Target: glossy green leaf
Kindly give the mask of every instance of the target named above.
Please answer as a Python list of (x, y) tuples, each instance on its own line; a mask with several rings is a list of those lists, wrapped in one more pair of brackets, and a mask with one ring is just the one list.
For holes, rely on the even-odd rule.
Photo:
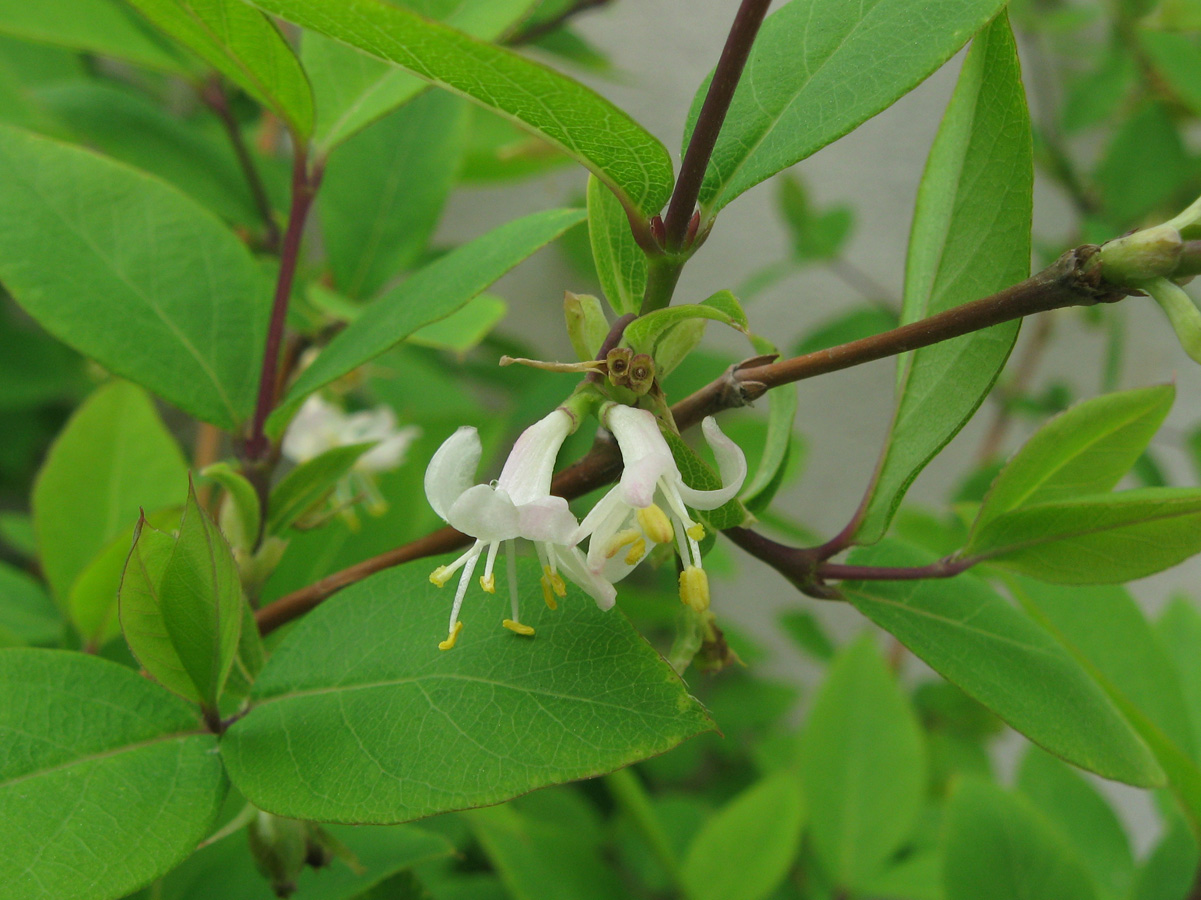
[(762, 900), (772, 894), (786, 876), (800, 850), (800, 839), (805, 817), (805, 805), (799, 780), (793, 772), (784, 770), (762, 779), (736, 796), (711, 817), (692, 841), (681, 867), (682, 881), (691, 900), (725, 900), (734, 896), (747, 900)]
[(138, 388), (125, 382), (114, 382), (97, 390), (76, 412), (50, 450), (34, 488), (32, 502), (41, 566), (55, 596), (64, 604), (77, 577), (106, 545), (138, 520), (139, 509), (153, 510), (181, 503), (186, 491), (187, 467), (174, 440), (164, 427), (148, 397)]
[[(1039, 745), (1067, 761), (1108, 778), (1142, 786), (1164, 784), (1164, 773), (1147, 745), (1089, 673), (1048, 632), (1009, 604), (984, 582), (967, 574), (951, 580), (855, 582), (841, 588), (858, 610), (894, 635), (930, 666)], [(855, 553), (849, 558), (856, 564), (887, 566), (916, 566), (931, 563), (933, 556), (891, 541)]]
[(145, 386), (199, 418), (228, 429), (247, 418), (253, 407), (269, 309), (261, 272), (244, 245), (213, 216), (162, 182), (84, 150), (0, 126), (0, 169), (8, 173), (0, 197), (0, 280), (27, 312), (56, 337), (115, 372)]
[(163, 179), (227, 221), (259, 226), (261, 217), (227, 137), (217, 129), (206, 129), (199, 114), (188, 120), (173, 116), (141, 92), (104, 82), (74, 81), (44, 90), (38, 94), (55, 118), (64, 123), (78, 141), (121, 163)]
[[(336, 858), (323, 870), (305, 869), (298, 878), (296, 897), (300, 900), (351, 900), (395, 873), (417, 864), (449, 855), (454, 849), (444, 837), (414, 826), (405, 825), (388, 827), (323, 826), (327, 831), (351, 852), (361, 870), (357, 871), (346, 861)], [(271, 894), (265, 878), (256, 870), (244, 830), (238, 832), (201, 849), (163, 879), (156, 900), (262, 900)]]
[[(820, 0), (793, 0), (764, 21), (708, 166), (700, 195), (701, 206), (710, 217), (744, 191), (838, 139), (903, 96), (947, 60), (1004, 5), (998, 0), (940, 0), (917, 8), (908, 0), (871, 0), (861, 4), (831, 3)], [(709, 85), (707, 78), (694, 100), (685, 137), (687, 143)]]
[(399, 343), (418, 329), (454, 312), (523, 260), (585, 218), (583, 211), (569, 209), (544, 211), (508, 223), (437, 259), (367, 306), (357, 320), (338, 335), (300, 376), (269, 423), (278, 431), (305, 396)]
[(427, 563), (391, 569), (350, 587), (308, 615), (275, 651), (254, 685), (249, 713), (230, 727), (222, 741), (222, 753), (236, 786), (255, 805), (281, 815), (360, 822), (395, 822), (447, 810), (491, 804), (545, 785), (594, 775), (664, 751), (712, 725), (672, 671), (617, 611), (603, 612), (574, 587), (553, 613), (542, 602), (535, 561), (518, 561), (523, 620), (538, 631), (532, 640), (501, 629), (498, 619), (508, 615), (508, 599), (473, 592), (466, 610), (466, 627), (452, 652), (438, 650), (452, 597), (429, 584)]
[(1024, 755), (1017, 774), (1017, 788), (1049, 821), (1070, 845), (1089, 872), (1099, 898), (1123, 900), (1129, 896), (1134, 874), (1134, 860), (1123, 826), (1110, 806), (1096, 789), (1066, 764), (1032, 745)]
[[(1014, 43), (1006, 18), (1002, 15), (975, 39), (928, 159), (918, 197), (908, 253), (902, 322), (910, 323), (1000, 290), (1025, 278), (1029, 271), (1032, 188), (1032, 156), (1029, 118)], [(857, 541), (870, 544), (883, 536), (904, 493), (923, 468), (965, 424), (986, 396), (1013, 346), (1020, 323), (1010, 322), (904, 355), (898, 361), (898, 394), (893, 423), (867, 507), (855, 535)]]
[(945, 831), (944, 882), (947, 900), (1095, 900), (1098, 896), (1085, 869), (1063, 837), (1022, 797), (1009, 794), (996, 785), (977, 779), (963, 781), (949, 803)]
[(31, 3), (26, 0), (0, 0), (0, 32), (20, 39), (47, 43), (82, 51), (99, 53), (151, 68), (176, 73), (185, 70), (181, 60), (144, 27), (119, 3), (112, 0), (39, 0)]
[(1108, 584), (1126, 582), (1169, 568), (1201, 551), (1201, 490), (1190, 488), (1145, 488), (1109, 494), (1100, 494), (1025, 507), (1001, 514), (974, 533), (961, 555), (1058, 584)]
[(610, 190), (595, 176), (589, 176), (587, 191), (587, 202), (589, 233), (595, 267), (605, 298), (618, 316), (640, 311), (648, 277), (648, 263), (646, 255), (634, 240), (628, 218), (620, 203)]
[(1078, 588), (1050, 585), (1027, 578), (1010, 580), (1011, 589), (1022, 604), (1062, 645), (1086, 667), (1155, 754), (1170, 783), (1187, 807), (1194, 822), (1201, 822), (1201, 770), (1193, 760), (1192, 732), (1178, 675), (1165, 650), (1128, 592), (1117, 586)]
[(314, 118), (312, 93), (306, 76), (290, 46), (272, 21), (240, 0), (128, 0), (149, 22), (240, 86), (283, 119), (302, 141), (311, 133)]
[(129, 552), (119, 587), (119, 613), (121, 630), (133, 655), (150, 676), (169, 690), (187, 700), (199, 703), (202, 696), (185, 668), (166, 628), (160, 601), (163, 574), (175, 548), (175, 536), (141, 520), (135, 530), (133, 546)]
[(825, 871), (839, 886), (852, 891), (877, 874), (914, 829), (926, 787), (925, 751), (915, 714), (879, 654), (872, 637), (866, 635), (847, 648), (833, 663), (810, 712), (802, 740), (800, 766), (809, 818), (809, 833)]
[(700, 303), (676, 305), (652, 311), (633, 320), (625, 329), (623, 342), (638, 352), (654, 353), (658, 344), (669, 332), (682, 323), (695, 319), (718, 321), (745, 333), (748, 323), (747, 318), (737, 298), (729, 290), (721, 290)]
[(242, 621), (243, 598), (239, 573), (230, 548), (217, 526), (200, 506), (191, 489), (172, 552), (162, 571), (157, 602), (167, 636), (206, 708), (215, 710), (237, 649)]
[(228, 785), (216, 749), (215, 736), (201, 732), (194, 709), (129, 669), (90, 655), (58, 651), (17, 649), (0, 651), (0, 691), (6, 699), (0, 706), (0, 866), (6, 875), (0, 881), (1, 900), (62, 900), (66, 898), (119, 898), (172, 868), (195, 850), (216, 817)]
[(1154, 626), (1160, 643), (1175, 666), (1191, 732), (1190, 742), (1194, 750), (1194, 758), (1201, 764), (1201, 655), (1195, 652), (1197, 647), (1201, 645), (1201, 615), (1192, 601), (1178, 595), (1171, 599)]
[(338, 480), (348, 473), (353, 465), (367, 452), (375, 446), (377, 442), (364, 442), (335, 447), (299, 465), (286, 475), (271, 492), (267, 528), (268, 534), (280, 534), (327, 497), (333, 490)]
[(40, 645), (53, 643), (62, 635), (62, 624), (59, 614), (44, 587), (29, 575), (6, 563), (0, 561), (0, 629), (9, 634), (20, 644)]
[(497, 47), (379, 0), (253, 0), (259, 8), (400, 65), (424, 79), (466, 97), (516, 121), (561, 148), (591, 170), (634, 209), (648, 216), (658, 212), (670, 194), (673, 182), (670, 158), (662, 144), (622, 111), (591, 90), (561, 74), (506, 49)]
[(515, 900), (621, 900), (629, 894), (617, 873), (602, 857), (597, 847), (580, 838), (580, 822), (573, 822), (571, 828), (523, 814), (511, 804), (484, 809), (472, 810), (464, 815), (484, 853), (498, 873), (507, 890), (507, 895)]
[(1000, 472), (987, 495), (973, 525), (973, 530), (979, 530), (998, 515), (1023, 506), (1058, 501), (1111, 490), (1136, 462), (1167, 414), (1175, 395), (1174, 385), (1161, 385), (1152, 387), (1102, 396), (1077, 405), (1053, 419), (1036, 432)]
[(420, 258), (438, 221), (459, 164), (468, 121), (469, 105), (443, 92), (429, 92), (346, 142), (328, 165), (320, 197), (323, 234), (336, 288), (349, 297), (367, 298), (408, 269)]
[[(302, 37), (301, 59), (312, 82), (318, 114), (314, 138), (323, 152), (327, 153), (362, 129), (397, 107), (411, 100), (427, 88), (427, 83), (406, 71), (367, 53), (325, 37), (321, 33), (311, 32)], [(403, 0), (397, 3), (429, 19), (438, 20), (487, 42), (498, 38), (529, 9), (532, 0), (490, 0), (486, 4), (468, 0)]]

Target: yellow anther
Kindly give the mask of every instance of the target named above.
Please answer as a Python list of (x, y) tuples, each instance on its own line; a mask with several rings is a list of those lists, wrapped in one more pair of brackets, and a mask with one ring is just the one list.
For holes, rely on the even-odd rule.
[(553, 610), (557, 610), (557, 603), (552, 590), (551, 582), (547, 576), (544, 574), (540, 581), (544, 600), (549, 609)]
[(551, 571), (547, 565), (544, 569), (544, 573), (549, 580), (551, 586), (557, 596), (561, 598), (566, 597), (566, 586), (561, 574)]
[(704, 612), (709, 608), (710, 598), (708, 579), (704, 570), (696, 566), (687, 566), (680, 575), (679, 580), (680, 596), (681, 602), (689, 606), (697, 612)]
[(636, 516), (638, 524), (649, 539), (658, 544), (670, 543), (674, 536), (672, 525), (666, 513), (657, 505), (653, 504), (647, 507), (638, 509)]
[(705, 529), (701, 523), (695, 523), (687, 529), (687, 535), (693, 540), (698, 542), (704, 539), (705, 535)]
[(453, 574), (449, 567), (440, 565), (433, 571), (429, 577), (430, 582), (439, 587), (443, 587)]
[(439, 649), (444, 651), (452, 649), (455, 645), (463, 626), (463, 621), (457, 621), (449, 634), (447, 639), (439, 643)]
[(630, 528), (616, 533), (610, 540), (605, 549), (606, 558), (611, 558), (617, 554), (621, 549), (633, 543), (641, 538), (641, 532), (637, 529)]
[(647, 551), (646, 542), (641, 538), (639, 538), (632, 543), (624, 561), (626, 565), (632, 566), (637, 564), (645, 555)]
[(494, 594), (496, 589), (495, 586), (495, 577), (494, 573), (487, 574), (489, 575), (480, 576), (480, 584), (482, 589), (487, 593)]
[(532, 636), (536, 633), (532, 627), (510, 619), (504, 619), (502, 623), (503, 627), (517, 634), (525, 636)]

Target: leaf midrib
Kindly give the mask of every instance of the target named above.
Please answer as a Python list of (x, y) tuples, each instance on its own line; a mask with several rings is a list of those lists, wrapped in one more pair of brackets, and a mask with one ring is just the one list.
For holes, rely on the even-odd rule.
[(0, 792), (18, 784), (33, 779), (65, 770), (71, 767), (114, 757), (124, 753), (137, 751), (158, 744), (208, 733), (200, 729), (194, 729), (159, 736), (132, 744), (128, 744), (71, 759), (49, 767), (28, 772), (0, 782)]

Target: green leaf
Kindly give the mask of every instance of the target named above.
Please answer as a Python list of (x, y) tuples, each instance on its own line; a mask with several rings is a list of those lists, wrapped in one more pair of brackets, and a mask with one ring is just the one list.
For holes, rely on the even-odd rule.
[(1107, 49), (1096, 67), (1091, 71), (1072, 81), (1062, 107), (1062, 123), (1065, 131), (1074, 132), (1105, 123), (1120, 109), (1138, 73), (1135, 62), (1126, 46), (1118, 45)]
[(744, 333), (748, 325), (748, 320), (737, 298), (728, 289), (717, 292), (700, 303), (678, 305), (654, 310), (633, 320), (625, 329), (623, 342), (637, 352), (655, 353), (658, 343), (676, 326), (689, 320), (700, 319), (718, 321)]
[(1077, 405), (1053, 419), (1036, 432), (1000, 472), (987, 495), (973, 525), (973, 530), (979, 530), (998, 515), (1023, 506), (1058, 501), (1111, 490), (1136, 462), (1169, 411), (1175, 395), (1174, 385), (1161, 385), (1153, 387), (1102, 396)]
[(1199, 861), (1197, 839), (1187, 820), (1179, 812), (1168, 817), (1162, 838), (1151, 851), (1136, 874), (1130, 900), (1186, 900), (1194, 884)]
[(1170, 89), (1189, 109), (1194, 115), (1201, 114), (1201, 58), (1195, 35), (1143, 29), (1138, 32), (1138, 42), (1155, 71), (1166, 83)]
[(1127, 900), (1134, 875), (1134, 861), (1126, 834), (1114, 811), (1096, 789), (1064, 763), (1032, 745), (1023, 758), (1018, 770), (1017, 787), (1043, 814), (1072, 848), (1089, 872), (1099, 898), (1110, 900)]
[[(303, 36), (301, 58), (313, 86), (318, 115), (314, 138), (324, 155), (365, 127), (427, 89), (427, 83), (409, 73), (374, 56), (325, 37), (321, 33), (311, 32)], [(491, 0), (487, 4), (461, 0), (401, 0), (397, 5), (409, 8), (428, 19), (438, 20), (485, 41), (496, 40), (528, 11), (531, 0)]]
[(1009, 584), (1017, 600), (1074, 656), (1086, 667), (1155, 754), (1194, 822), (1201, 823), (1201, 771), (1193, 760), (1192, 734), (1178, 676), (1165, 651), (1128, 592), (1119, 587), (1068, 588), (1041, 583), (1030, 579), (1009, 579)]
[[(794, 444), (793, 428), (799, 399), (798, 387), (795, 383), (778, 387), (768, 393), (768, 421), (763, 450), (756, 466), (741, 494), (741, 501), (753, 512), (766, 508), (771, 502), (784, 479)], [(752, 343), (759, 353), (775, 353), (775, 346), (763, 338), (752, 337)]]
[(202, 702), (209, 710), (215, 710), (238, 647), (242, 618), (243, 599), (239, 573), (229, 546), (215, 524), (200, 506), (191, 488), (174, 547), (163, 569), (157, 601), (166, 632), (187, 674), (195, 686)]
[(810, 819), (809, 833), (824, 870), (840, 887), (852, 891), (880, 872), (913, 830), (922, 805), (926, 783), (925, 749), (914, 712), (881, 658), (870, 634), (848, 646), (832, 664), (810, 713), (802, 739), (800, 767)]
[(255, 4), (268, 12), (327, 35), (403, 67), (426, 80), (464, 96), (518, 122), (567, 152), (601, 179), (632, 208), (647, 216), (657, 213), (669, 197), (673, 183), (670, 157), (662, 144), (622, 111), (585, 86), (511, 51), (497, 47), (379, 0), (359, 0), (350, 8), (341, 0), (255, 0)]
[(482, 107), (474, 107), (468, 144), (459, 175), (460, 183), (474, 185), (494, 185), (541, 174), (574, 163), (570, 158), (554, 146), (514, 124), (511, 120), (497, 115)]
[(1121, 225), (1135, 221), (1170, 200), (1183, 183), (1192, 177), (1194, 167), (1168, 110), (1161, 103), (1148, 103), (1131, 115), (1115, 133), (1094, 174), (1094, 180), (1104, 202), (1107, 221)]
[(227, 221), (259, 226), (261, 217), (227, 137), (215, 129), (206, 130), (200, 117), (182, 120), (168, 113), (144, 94), (112, 83), (75, 81), (38, 92), (49, 110), (68, 127), (77, 141), (129, 166), (163, 179)]
[(323, 181), (320, 203), (324, 238), (336, 288), (349, 297), (367, 298), (412, 266), (426, 249), (454, 180), (463, 148), (470, 106), (444, 92), (429, 92), (346, 142), (330, 163)]
[(81, 149), (0, 126), (0, 169), (8, 173), (0, 200), (0, 279), (19, 304), (51, 334), (115, 372), (137, 382), (203, 420), (230, 429), (248, 417), (253, 407), (269, 309), (261, 272), (247, 250), (215, 217), (160, 181)]
[(308, 138), (313, 126), (313, 97), (307, 78), (290, 46), (273, 23), (265, 16), (239, 0), (128, 0), (148, 21), (236, 83), (284, 120), (300, 142)]
[(736, 796), (709, 819), (691, 843), (681, 869), (682, 879), (691, 900), (725, 900), (735, 896), (745, 900), (761, 900), (772, 894), (786, 876), (800, 850), (800, 841), (805, 815), (801, 784), (794, 773), (784, 770), (762, 779)]
[[(450, 855), (455, 850), (444, 837), (415, 826), (403, 825), (388, 827), (363, 827), (329, 826), (327, 831), (352, 853), (361, 870), (357, 871), (339, 858), (322, 870), (306, 868), (297, 879), (297, 897), (307, 900), (350, 900), (396, 873), (414, 865)], [(257, 870), (243, 830), (201, 849), (163, 879), (157, 900), (263, 900), (270, 892), (263, 877)]]
[(567, 209), (545, 211), (512, 221), (437, 259), (367, 306), (357, 320), (339, 334), (298, 378), (283, 403), (272, 416), (269, 424), (277, 434), (306, 395), (384, 352), (420, 328), (454, 312), (527, 257), (584, 219), (583, 211)]
[[(910, 323), (1008, 287), (1026, 277), (1029, 271), (1032, 174), (1030, 125), (1013, 38), (1006, 18), (1002, 15), (974, 40), (928, 160), (917, 202), (908, 255), (902, 322)], [(888, 443), (876, 475), (869, 502), (855, 535), (857, 542), (872, 543), (883, 536), (903, 495), (921, 470), (966, 423), (987, 394), (1013, 346), (1019, 325), (1016, 320), (904, 355), (898, 361), (898, 399)]]
[(1058, 584), (1106, 584), (1126, 582), (1169, 568), (1201, 551), (1201, 488), (1145, 488), (1028, 506), (999, 515), (974, 533), (960, 555)]
[[(1004, 5), (998, 0), (940, 0), (917, 8), (908, 0), (870, 0), (860, 4), (831, 3), (820, 0), (793, 0), (764, 21), (717, 142), (701, 188), (700, 205), (709, 218), (741, 193), (838, 139), (903, 96), (947, 60)], [(710, 81), (706, 79), (694, 99), (684, 140), (686, 147)]]
[(1077, 859), (1063, 837), (1022, 797), (1009, 794), (996, 785), (973, 778), (964, 780), (949, 802), (945, 832), (944, 883), (948, 900), (1096, 900), (1097, 895), (1083, 866)]
[(897, 327), (897, 316), (891, 312), (873, 304), (855, 308), (824, 323), (805, 335), (793, 348), (792, 355), (797, 356), (804, 355), (879, 334)]
[(809, 202), (803, 182), (793, 173), (782, 174), (777, 183), (777, 204), (791, 233), (794, 258), (799, 261), (827, 260), (837, 258), (851, 231), (853, 219), (850, 207), (838, 206), (822, 212), (813, 209)]
[(179, 504), (184, 498), (187, 467), (174, 440), (164, 427), (148, 397), (137, 386), (115, 381), (99, 389), (77, 410), (52, 447), (34, 485), (32, 504), (42, 570), (55, 596), (65, 605), (75, 579), (108, 543), (136, 523), (140, 508), (155, 509)]
[(835, 654), (835, 648), (824, 628), (813, 613), (801, 610), (793, 610), (779, 616), (779, 625), (783, 630), (806, 655), (818, 662), (830, 662)]
[(11, 635), (21, 643), (36, 645), (53, 643), (61, 637), (62, 624), (57, 610), (42, 585), (25, 573), (6, 563), (0, 561), (0, 629)]
[(0, 0), (0, 32), (24, 40), (47, 43), (82, 51), (99, 53), (151, 68), (173, 73), (185, 72), (185, 68), (180, 59), (145, 29), (124, 9), (123, 4), (105, 0), (41, 0), (33, 4), (25, 0)]
[[(970, 575), (961, 575), (952, 580), (860, 582), (842, 585), (842, 591), (859, 611), (898, 638), (929, 665), (1040, 746), (1071, 763), (1108, 778), (1142, 786), (1163, 784), (1165, 775), (1148, 747), (1096, 681), (1048, 632), (1013, 607), (984, 582)], [(889, 540), (875, 547), (854, 552), (852, 563), (885, 566), (914, 566), (928, 564), (933, 557)]]
[(1201, 656), (1195, 652), (1196, 647), (1201, 646), (1201, 615), (1188, 599), (1178, 595), (1172, 598), (1156, 623), (1156, 631), (1160, 642), (1175, 666), (1191, 732), (1190, 743), (1194, 750), (1194, 758), (1201, 764)]
[(340, 478), (347, 474), (358, 459), (378, 443), (369, 441), (335, 447), (299, 465), (286, 475), (272, 491), (268, 505), (269, 512), (267, 534), (280, 534), (328, 496)]
[(570, 831), (558, 824), (522, 814), (510, 804), (471, 811), (464, 814), (474, 836), (514, 900), (619, 900), (629, 895), (617, 873), (601, 856), (597, 847), (580, 839), (577, 822)]
[(419, 329), (407, 338), (407, 343), (463, 354), (480, 344), (505, 317), (508, 312), (508, 303), (497, 296), (485, 293), (476, 296), (458, 310), (445, 318)]
[(222, 530), (233, 547), (250, 550), (257, 545), (261, 526), (261, 505), (256, 489), (250, 481), (228, 462), (217, 462), (206, 467), (199, 473), (202, 477), (219, 485), (225, 492), (218, 520)]
[[(722, 487), (721, 479), (711, 466), (699, 456), (677, 435), (664, 431), (663, 435), (671, 450), (675, 462), (686, 485), (697, 490), (716, 490)], [(705, 526), (708, 534), (728, 528), (743, 526), (747, 521), (750, 515), (738, 499), (733, 499), (715, 509), (694, 511), (698, 518)]]
[(629, 220), (621, 204), (609, 189), (595, 176), (589, 176), (587, 191), (587, 204), (589, 233), (595, 267), (605, 298), (618, 316), (640, 311), (648, 277), (648, 263), (646, 255), (634, 240)]
[(0, 883), (1, 900), (62, 900), (67, 897), (118, 898), (161, 875), (194, 851), (211, 826), (221, 806), (227, 786), (213, 735), (200, 732), (194, 709), (125, 667), (88, 655), (58, 651), (17, 649), (0, 651), (0, 693), (7, 699), (0, 706), (0, 866), (5, 874)]
[(564, 313), (568, 335), (578, 359), (582, 361), (587, 361), (595, 359), (610, 329), (601, 301), (596, 297), (591, 295), (577, 294), (567, 291), (564, 298)]
[[(491, 804), (541, 786), (594, 775), (664, 751), (712, 725), (672, 671), (617, 612), (602, 612), (574, 588), (555, 613), (545, 608), (538, 585), (539, 569), (533, 560), (521, 560), (518, 567), (524, 621), (538, 630), (533, 640), (514, 635), (482, 615), (471, 615), (454, 651), (439, 651), (451, 599), (430, 586), (426, 564), (384, 571), (345, 590), (306, 617), (276, 650), (254, 685), (249, 713), (230, 727), (222, 740), (222, 753), (235, 784), (251, 802), (274, 813), (321, 820), (391, 823), (448, 810)], [(488, 600), (498, 618), (508, 614), (508, 600)]]

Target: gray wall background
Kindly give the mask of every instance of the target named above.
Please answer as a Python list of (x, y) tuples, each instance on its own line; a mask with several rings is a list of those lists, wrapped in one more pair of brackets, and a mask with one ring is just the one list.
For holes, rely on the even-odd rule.
[[(850, 203), (857, 223), (847, 255), (899, 303), (913, 202), (929, 148), (955, 83), (961, 57), (957, 57), (894, 106), (797, 167), (817, 204)], [(577, 30), (610, 57), (617, 72), (608, 77), (572, 72), (629, 112), (665, 143), (678, 162), (684, 118), (696, 88), (717, 59), (737, 3), (732, 0), (617, 0), (610, 7), (578, 18)], [(826, 537), (836, 532), (854, 511), (876, 459), (891, 412), (894, 362), (885, 360), (802, 383), (797, 426), (809, 445), (807, 463), (800, 481), (777, 500)], [(774, 628), (781, 610), (802, 607), (812, 610), (837, 634), (844, 637), (864, 627), (863, 619), (850, 607), (804, 599), (769, 568), (731, 548), (738, 561), (738, 588), (714, 584), (714, 607), (770, 647), (774, 658), (764, 665), (771, 674), (812, 684), (818, 674)], [(744, 195), (721, 213), (710, 239), (686, 269), (676, 298), (694, 302), (721, 288), (733, 288), (754, 271), (787, 256), (787, 237), (774, 207), (774, 192), (769, 182)], [(1172, 437), (1201, 416), (1201, 374), (1179, 348), (1168, 325), (1149, 298), (1124, 300), (1130, 340), (1122, 387), (1176, 380), (1178, 402), (1156, 444), (1162, 460), (1185, 480), (1194, 477)], [(497, 292), (511, 300), (512, 312), (505, 328), (535, 342), (549, 358), (572, 359), (560, 316), (562, 289), (575, 287), (570, 269), (554, 253), (542, 253), (501, 282)], [(772, 287), (747, 307), (753, 329), (784, 345), (862, 298), (826, 269), (809, 268)], [(440, 237), (465, 240), (513, 216), (558, 204), (584, 190), (584, 170), (569, 169), (513, 188), (466, 191), (456, 196)], [(1055, 353), (1043, 359), (1038, 378), (1067, 380), (1083, 398), (1097, 394), (1103, 338), (1080, 325), (1075, 312), (1057, 313)], [(987, 406), (915, 483), (909, 499), (938, 509), (947, 490), (971, 462), (992, 415)], [(1056, 240), (1069, 229), (1069, 208), (1056, 190), (1039, 180), (1035, 198), (1035, 235)], [(1157, 609), (1174, 589), (1193, 592), (1201, 566), (1194, 563), (1132, 585), (1148, 608)], [(1156, 831), (1146, 796), (1135, 790), (1107, 785), (1136, 831), (1143, 849)], [(746, 344), (714, 327), (707, 338), (715, 346), (742, 355)], [(1010, 763), (1021, 742), (1015, 739), (1005, 757)], [(1023, 434), (1013, 432), (1007, 446), (1015, 449)], [(1022, 359), (1021, 340), (1012, 360)]]

